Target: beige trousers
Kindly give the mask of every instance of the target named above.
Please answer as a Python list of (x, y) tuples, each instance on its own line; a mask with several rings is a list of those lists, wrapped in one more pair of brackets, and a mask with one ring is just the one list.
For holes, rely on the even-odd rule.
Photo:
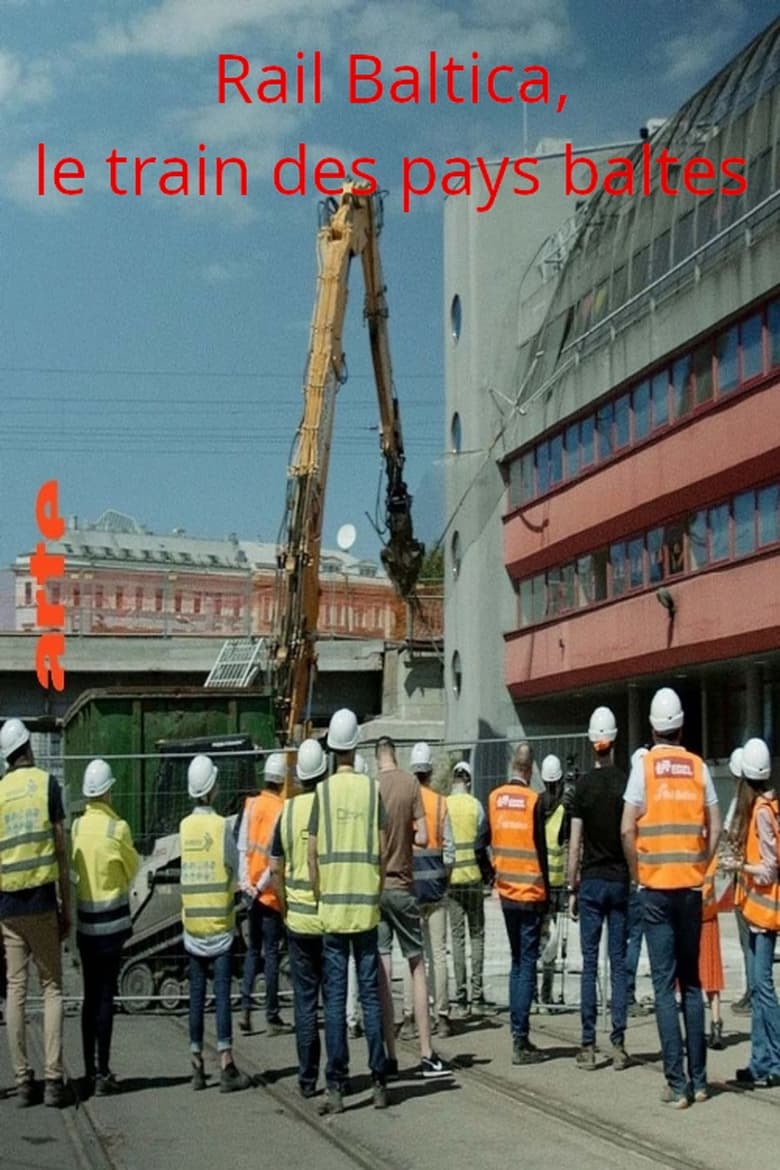
[(17, 1084), (23, 1082), (31, 1071), (27, 1056), (25, 1015), (30, 957), (35, 963), (43, 992), (45, 1065), (44, 1074), (46, 1079), (61, 1079), (63, 1075), (62, 1050), (63, 1016), (61, 945), (57, 913), (52, 912), (7, 918), (2, 922), (2, 934), (5, 947), (7, 970), (7, 994), (6, 1017), (10, 1054)]
[[(449, 1016), (449, 995), (446, 945), (447, 941), (448, 901), (446, 897), (438, 903), (420, 904), (420, 911), (425, 955), (428, 967), (428, 988), (433, 1001), (434, 1015)], [(411, 1016), (412, 1008), (411, 976), (407, 964), (404, 970), (404, 1013)]]

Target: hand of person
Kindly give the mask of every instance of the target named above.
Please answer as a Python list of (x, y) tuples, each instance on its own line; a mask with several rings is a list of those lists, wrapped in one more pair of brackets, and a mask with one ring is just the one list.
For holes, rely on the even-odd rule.
[(578, 921), (579, 913), (578, 898), (576, 893), (572, 892), (569, 896), (568, 911), (570, 919), (574, 922)]
[(721, 859), (719, 864), (721, 869), (727, 873), (736, 873), (742, 868), (742, 862), (740, 858), (732, 854), (726, 854)]

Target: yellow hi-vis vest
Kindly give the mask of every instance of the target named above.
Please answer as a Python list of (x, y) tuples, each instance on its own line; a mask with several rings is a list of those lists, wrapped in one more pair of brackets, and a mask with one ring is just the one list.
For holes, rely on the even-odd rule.
[(479, 882), (481, 878), (481, 872), (476, 859), (475, 848), (479, 828), (480, 810), (479, 802), (471, 794), (465, 792), (452, 794), (446, 798), (455, 847), (455, 860), (450, 879), (451, 886)]
[(222, 934), (233, 929), (235, 918), (234, 895), (234, 878), (225, 864), (224, 851), (225, 818), (210, 810), (209, 814), (201, 812), (191, 814), (180, 823), (181, 865), (182, 921), (188, 934), (198, 937), (207, 937)]
[(0, 783), (0, 888), (7, 893), (39, 887), (57, 881), (60, 876), (54, 843), (53, 828), (49, 818), (49, 775), (37, 767), (22, 767), (10, 770)]
[(320, 916), (324, 932), (349, 934), (363, 932), (377, 926), (380, 917), (379, 904), (381, 879), (379, 851), (379, 785), (366, 776), (349, 771), (339, 771), (318, 785), (315, 798), (318, 803), (317, 849), (320, 880)]
[(322, 926), (308, 871), (308, 842), (310, 818), (316, 791), (302, 793), (287, 801), (281, 815), (280, 831), (285, 867), (284, 881), (287, 907), (286, 924), (290, 932), (310, 935), (322, 933)]
[(548, 857), (548, 875), (550, 888), (562, 888), (565, 883), (564, 860), (564, 846), (558, 842), (565, 813), (563, 804), (559, 803), (555, 810), (548, 816), (545, 822), (545, 833)]
[(129, 827), (107, 803), (96, 800), (88, 802), (84, 814), (74, 821), (71, 834), (72, 863), (77, 877), (77, 930), (82, 935), (94, 937), (131, 933), (131, 923), (128, 886), (137, 869), (138, 858), (133, 846)]

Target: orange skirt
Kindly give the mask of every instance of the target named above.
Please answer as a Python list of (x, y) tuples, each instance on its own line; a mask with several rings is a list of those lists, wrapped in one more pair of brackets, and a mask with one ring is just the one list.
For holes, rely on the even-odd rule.
[(711, 919), (703, 921), (702, 925), (699, 956), (699, 973), (702, 989), (706, 992), (721, 992), (725, 986), (721, 952), (718, 920), (716, 916)]

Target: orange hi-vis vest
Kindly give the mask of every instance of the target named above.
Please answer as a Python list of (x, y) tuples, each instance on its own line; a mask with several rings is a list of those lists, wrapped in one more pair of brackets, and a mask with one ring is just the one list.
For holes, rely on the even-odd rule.
[[(247, 868), (249, 880), (253, 886), (257, 885), (270, 864), (270, 853), (275, 827), (284, 805), (284, 799), (276, 793), (266, 789), (256, 796), (247, 799), (244, 814), (248, 819), (247, 828)], [(257, 896), (260, 902), (271, 909), (281, 911), (281, 904), (274, 888), (270, 884)]]
[[(751, 925), (759, 929), (774, 932), (780, 930), (780, 880), (768, 885), (759, 885), (754, 876), (742, 872), (739, 876), (739, 892), (738, 904), (745, 920)], [(777, 800), (759, 796), (754, 803), (747, 835), (745, 854), (745, 862), (750, 865), (762, 865), (758, 825), (758, 815), (761, 808), (768, 809), (772, 817), (775, 835), (776, 851), (778, 842), (778, 817), (780, 813)]]
[(420, 792), (424, 810), (428, 839), (427, 846), (423, 848), (415, 847), (413, 851), (413, 863), (415, 896), (421, 904), (430, 904), (441, 901), (447, 893), (448, 876), (443, 857), (444, 833), (444, 824), (447, 808), (446, 799), (421, 783)]
[(637, 820), (637, 854), (639, 883), (648, 888), (666, 890), (702, 887), (707, 866), (705, 790), (702, 761), (699, 757), (678, 746), (653, 748), (644, 758), (645, 784), (645, 810)]
[(546, 901), (547, 893), (534, 835), (535, 807), (540, 795), (524, 784), (508, 783), (490, 792), (489, 801), (489, 821), (497, 890), (500, 897), (518, 902), (537, 903)]

